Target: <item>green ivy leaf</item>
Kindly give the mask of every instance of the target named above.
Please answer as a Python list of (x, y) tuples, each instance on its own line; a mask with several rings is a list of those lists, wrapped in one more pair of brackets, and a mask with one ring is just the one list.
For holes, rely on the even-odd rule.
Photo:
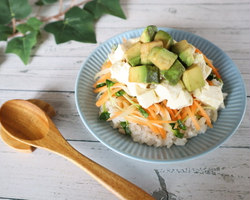
[(13, 32), (12, 28), (8, 27), (9, 26), (5, 26), (0, 24), (0, 41), (5, 41), (9, 38), (7, 37), (10, 36)]
[(13, 53), (19, 56), (23, 62), (24, 64), (28, 64), (29, 59), (32, 47), (37, 43), (37, 36), (38, 32), (37, 31), (33, 31), (28, 34), (23, 36), (24, 37), (18, 37), (14, 38), (8, 42), (7, 47), (5, 53)]
[(49, 32), (53, 34), (54, 34), (55, 38), (57, 44), (66, 42), (72, 40), (83, 42), (96, 43), (96, 38), (94, 28), (94, 19), (92, 14), (85, 10), (83, 10), (78, 7), (72, 7), (65, 15), (65, 17), (63, 21), (59, 21), (50, 23), (48, 24), (44, 27), (45, 31)]
[(39, 6), (41, 6), (51, 4), (56, 2), (59, 0), (38, 0), (35, 4)]
[(103, 15), (106, 14), (110, 14), (121, 18), (126, 19), (126, 17), (120, 5), (120, 4), (119, 0), (94, 0), (85, 4), (84, 8), (83, 9), (87, 10), (93, 14), (95, 19), (97, 20), (98, 19)]
[(28, 16), (31, 12), (31, 7), (28, 2), (28, 0), (0, 0), (0, 24), (8, 24), (11, 22), (12, 18), (21, 19), (22, 19)]
[(23, 24), (19, 24), (16, 28), (18, 31), (24, 34), (25, 34), (29, 31), (38, 31), (40, 30), (40, 26), (44, 23), (42, 22), (36, 18), (34, 17), (31, 18), (30, 17), (27, 21), (27, 23)]

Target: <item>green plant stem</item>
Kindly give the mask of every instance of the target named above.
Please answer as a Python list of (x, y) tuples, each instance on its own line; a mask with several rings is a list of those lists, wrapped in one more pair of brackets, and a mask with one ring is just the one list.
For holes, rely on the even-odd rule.
[(14, 18), (12, 18), (12, 24), (13, 30), (13, 34), (15, 34), (16, 30), (16, 19)]
[[(71, 7), (68, 8), (64, 10), (65, 11), (60, 12), (57, 14), (56, 15), (44, 18), (41, 18), (41, 21), (46, 22), (47, 22), (55, 18), (56, 19), (64, 15), (65, 13), (71, 9)], [(86, 3), (88, 1), (84, 0), (86, 1), (83, 1), (79, 3), (74, 5), (75, 6), (80, 6)]]

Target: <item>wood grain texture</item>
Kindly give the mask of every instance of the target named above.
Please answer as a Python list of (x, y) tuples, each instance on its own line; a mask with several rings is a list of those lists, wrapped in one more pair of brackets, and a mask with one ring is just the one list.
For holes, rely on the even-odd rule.
[(119, 199), (128, 200), (140, 199), (151, 200), (154, 198), (140, 188), (123, 178), (102, 166), (85, 156), (72, 147), (63, 137), (60, 132), (45, 111), (36, 105), (28, 101), (18, 99), (20, 100), (11, 100), (4, 103), (0, 110), (0, 117), (1, 127), (3, 131), (12, 138), (24, 144), (47, 150), (62, 156), (78, 166), (118, 197)]
[[(52, 35), (43, 33), (40, 41), (41, 45), (36, 46), (32, 53), (32, 59), (28, 66), (24, 66), (16, 56), (11, 54), (4, 55), (5, 43), (0, 41), (0, 104), (10, 99), (17, 98), (27, 99), (32, 98), (40, 98), (50, 103), (57, 112), (54, 122), (67, 140), (79, 151), (102, 165), (134, 183), (158, 199), (198, 200), (202, 199), (241, 200), (250, 199), (250, 124), (250, 104), (249, 87), (250, 75), (249, 69), (250, 63), (250, 0), (235, 1), (231, 0), (195, 0), (191, 1), (181, 0), (174, 0), (170, 1), (160, 0), (151, 1), (147, 0), (120, 0), (127, 17), (127, 21), (112, 16), (106, 15), (96, 23), (97, 44), (87, 44), (71, 41), (57, 46)], [(82, 64), (90, 53), (101, 43), (119, 33), (147, 25), (150, 24), (174, 28), (194, 33), (214, 43), (229, 55), (240, 70), (247, 89), (247, 111), (242, 123), (237, 132), (219, 148), (200, 158), (181, 163), (164, 165), (148, 164), (132, 160), (119, 155), (106, 148), (92, 136), (82, 124), (76, 109), (74, 101), (74, 91), (75, 79)], [(39, 149), (30, 154), (23, 154), (16, 152), (0, 141), (0, 199), (42, 199), (116, 199), (116, 197), (106, 190), (90, 177), (75, 166), (58, 156)], [(47, 16), (59, 11), (56, 3), (55, 6), (43, 8)], [(34, 14), (38, 8), (33, 6)], [(70, 4), (70, 0), (65, 2)]]
[[(30, 153), (35, 150), (35, 147), (29, 145), (21, 142), (10, 136), (9, 135), (8, 133), (4, 128), (0, 127), (0, 135), (3, 141), (8, 145), (13, 148), (22, 152), (25, 152)], [(54, 109), (51, 105), (44, 101), (39, 99), (29, 99), (26, 101), (28, 101), (37, 106), (45, 112), (50, 118), (55, 116), (56, 113)]]

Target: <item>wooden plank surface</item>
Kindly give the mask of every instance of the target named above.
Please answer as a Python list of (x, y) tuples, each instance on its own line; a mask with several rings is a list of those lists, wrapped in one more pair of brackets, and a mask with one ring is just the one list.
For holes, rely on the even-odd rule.
[[(51, 103), (57, 112), (54, 121), (66, 139), (80, 152), (134, 183), (158, 199), (165, 200), (198, 200), (202, 199), (243, 200), (250, 198), (250, 116), (249, 112), (250, 108), (249, 86), (250, 76), (249, 70), (250, 62), (250, 20), (249, 16), (250, 6), (250, 0), (241, 0), (237, 1), (229, 0), (195, 0), (191, 1), (181, 0), (170, 1), (162, 0), (151, 1), (147, 0), (121, 0), (121, 4), (127, 17), (127, 21), (112, 16), (106, 15), (96, 23), (97, 44), (86, 44), (72, 41), (56, 46), (53, 36), (43, 32), (38, 46), (33, 50), (31, 62), (25, 67), (15, 55), (9, 54), (4, 54), (5, 43), (0, 41), (0, 105), (7, 100), (18, 98), (24, 99), (33, 98), (39, 98)], [(74, 89), (76, 77), (82, 64), (89, 54), (100, 44), (114, 35), (136, 28), (146, 26), (153, 23), (158, 26), (169, 27), (192, 32), (214, 43), (229, 55), (240, 70), (247, 89), (247, 110), (244, 118), (237, 132), (219, 148), (199, 158), (189, 161), (170, 164), (154, 164), (137, 161), (124, 157), (106, 148), (90, 134), (81, 122), (75, 106)], [(31, 200), (38, 199), (117, 199), (113, 195), (82, 171), (63, 158), (45, 151), (37, 149), (31, 154), (20, 153), (10, 148), (0, 140), (0, 199), (27, 199)], [(42, 13), (51, 15), (59, 10), (56, 4), (51, 7), (45, 7)], [(35, 14), (38, 7), (33, 6)], [(65, 1), (68, 6), (71, 1)]]

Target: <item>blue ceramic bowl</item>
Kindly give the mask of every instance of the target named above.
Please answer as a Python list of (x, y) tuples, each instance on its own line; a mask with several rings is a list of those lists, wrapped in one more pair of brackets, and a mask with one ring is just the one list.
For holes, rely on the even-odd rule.
[(176, 146), (174, 145), (170, 148), (163, 147), (157, 148), (133, 142), (130, 137), (118, 133), (118, 130), (112, 128), (110, 124), (106, 122), (98, 120), (99, 108), (95, 107), (96, 95), (93, 91), (94, 76), (97, 73), (109, 54), (113, 45), (121, 43), (123, 38), (129, 39), (140, 36), (144, 29), (137, 29), (120, 34), (110, 39), (103, 43), (91, 53), (84, 63), (78, 75), (76, 82), (75, 90), (76, 106), (82, 121), (89, 131), (103, 144), (114, 151), (127, 157), (143, 161), (161, 163), (167, 163), (190, 159), (203, 155), (219, 146), (235, 133), (243, 118), (246, 108), (246, 93), (244, 83), (238, 69), (230, 58), (219, 48), (210, 42), (194, 34), (170, 28), (158, 28), (171, 34), (176, 41), (185, 39), (203, 52), (208, 58), (213, 60), (214, 65), (218, 68), (224, 83), (223, 92), (228, 93), (225, 103), (226, 108), (219, 111), (218, 119), (212, 129), (208, 129), (205, 133), (190, 139), (185, 146)]

